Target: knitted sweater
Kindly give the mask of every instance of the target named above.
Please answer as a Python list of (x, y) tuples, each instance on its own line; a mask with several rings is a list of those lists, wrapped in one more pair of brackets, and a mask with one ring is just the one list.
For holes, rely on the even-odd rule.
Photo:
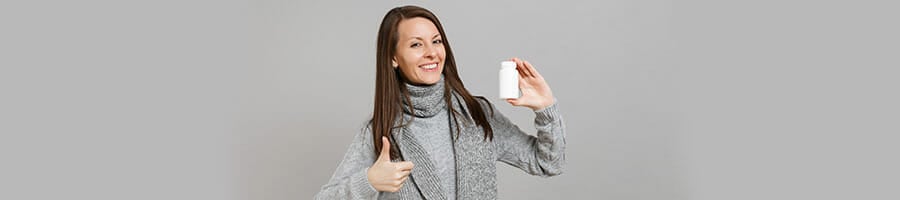
[[(561, 174), (565, 159), (565, 127), (556, 104), (535, 112), (535, 127), (538, 131), (536, 136), (528, 135), (511, 122), (484, 99), (478, 99), (485, 110), (494, 133), (494, 140), (484, 140), (482, 129), (468, 117), (458, 117), (459, 124), (453, 122), (449, 115), (448, 106), (453, 106), (456, 110), (465, 113), (466, 105), (458, 95), (454, 93), (452, 105), (447, 105), (443, 100), (443, 78), (441, 81), (432, 86), (420, 86), (406, 85), (414, 108), (411, 112), (404, 106), (404, 116), (410, 124), (392, 133), (404, 160), (413, 162), (415, 166), (401, 190), (394, 193), (377, 191), (368, 183), (367, 171), (376, 159), (370, 126), (366, 126), (355, 138), (331, 179), (324, 185), (316, 196), (316, 199), (496, 199), (496, 161), (500, 161), (521, 169), (527, 173), (540, 176), (552, 176)], [(456, 139), (456, 125), (462, 130)]]
[[(426, 86), (417, 86), (406, 83), (409, 94), (411, 103), (407, 102), (404, 98), (402, 108), (406, 117), (411, 120), (408, 125), (410, 130), (414, 130), (412, 137), (421, 142), (423, 148), (435, 165), (435, 174), (439, 180), (444, 195), (449, 200), (455, 199), (456, 187), (456, 177), (453, 143), (450, 127), (450, 117), (444, 97), (444, 86), (443, 77), (438, 83)], [(409, 110), (409, 104), (413, 105), (413, 110)]]

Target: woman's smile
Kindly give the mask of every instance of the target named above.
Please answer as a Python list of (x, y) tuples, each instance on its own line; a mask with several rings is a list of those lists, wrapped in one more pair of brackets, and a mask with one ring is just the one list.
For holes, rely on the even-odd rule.
[(440, 72), (440, 69), (437, 62), (431, 62), (433, 63), (428, 63), (420, 65), (419, 64), (419, 68), (423, 70), (425, 72)]

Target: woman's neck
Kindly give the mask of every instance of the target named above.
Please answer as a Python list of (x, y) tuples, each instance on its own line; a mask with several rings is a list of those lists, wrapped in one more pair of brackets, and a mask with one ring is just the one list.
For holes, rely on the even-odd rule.
[(413, 109), (412, 111), (409, 110), (408, 103), (404, 97), (403, 101), (403, 107), (405, 113), (413, 115), (417, 117), (431, 117), (446, 109), (446, 102), (444, 101), (445, 85), (443, 75), (438, 82), (430, 85), (418, 85), (407, 82), (404, 84), (409, 94), (409, 99), (412, 103)]

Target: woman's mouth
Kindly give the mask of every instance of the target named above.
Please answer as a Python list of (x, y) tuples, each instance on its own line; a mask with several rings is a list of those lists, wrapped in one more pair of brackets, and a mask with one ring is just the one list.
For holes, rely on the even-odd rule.
[(421, 68), (426, 72), (432, 72), (437, 71), (438, 67), (438, 63), (434, 62), (436, 63), (431, 63), (420, 65), (419, 68)]

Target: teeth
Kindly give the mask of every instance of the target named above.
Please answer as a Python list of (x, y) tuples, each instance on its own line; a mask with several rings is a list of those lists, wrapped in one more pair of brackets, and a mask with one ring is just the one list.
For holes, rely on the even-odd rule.
[(430, 65), (425, 65), (421, 67), (427, 69), (432, 69), (437, 67), (437, 64), (428, 64)]

